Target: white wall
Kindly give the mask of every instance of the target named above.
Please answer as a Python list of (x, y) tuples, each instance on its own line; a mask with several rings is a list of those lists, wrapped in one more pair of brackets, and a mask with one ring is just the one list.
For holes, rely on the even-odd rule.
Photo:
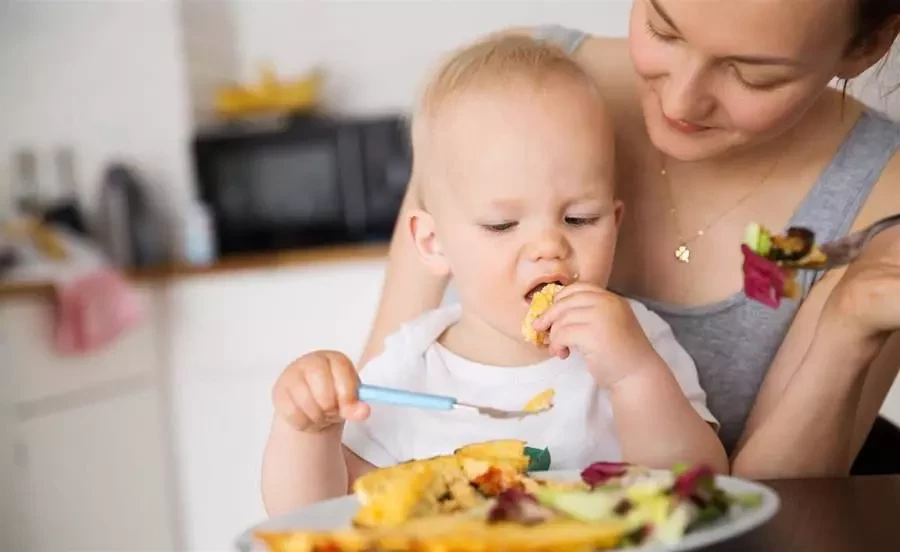
[(241, 77), (254, 79), (260, 61), (269, 60), (284, 74), (300, 74), (316, 64), (326, 66), (331, 79), (328, 84), (329, 102), (342, 110), (357, 111), (375, 111), (408, 106), (423, 74), (440, 54), (482, 34), (509, 26), (556, 23), (578, 27), (601, 35), (625, 36), (631, 0), (559, 0), (527, 1), (491, 0), (480, 2), (469, 0), (389, 1), (338, 1), (332, 0), (270, 1), (229, 0), (233, 15)]
[(127, 2), (71, 1), (0, 1), (0, 206), (9, 202), (9, 187), (13, 175), (10, 155), (20, 146), (35, 148), (44, 163), (39, 176), (42, 185), (57, 190), (51, 162), (52, 149), (63, 143), (75, 147), (77, 177), (89, 208), (95, 201), (104, 165), (117, 158), (133, 162), (146, 178), (178, 205), (191, 186), (186, 144), (190, 129), (188, 101), (185, 92), (185, 70), (177, 12), (178, 2), (170, 0)]
[[(0, 210), (8, 202), (11, 152), (21, 145), (37, 147), (45, 155), (58, 143), (74, 144), (83, 194), (89, 205), (94, 201), (103, 165), (115, 157), (130, 158), (179, 209), (193, 189), (187, 145), (194, 120), (207, 121), (215, 86), (230, 79), (257, 79), (259, 64), (270, 60), (281, 75), (299, 75), (319, 64), (327, 69), (326, 103), (341, 112), (374, 112), (408, 107), (425, 70), (439, 54), (471, 38), (505, 26), (556, 23), (577, 27), (600, 35), (625, 36), (631, 0), (433, 0), (411, 1), (369, 0), (142, 0), (120, 1), (78, 0), (0, 0)], [(882, 99), (883, 88), (900, 82), (900, 63), (896, 59), (873, 84), (859, 83), (854, 87), (866, 100), (900, 117), (900, 93)], [(56, 183), (46, 169), (43, 181), (52, 188)]]

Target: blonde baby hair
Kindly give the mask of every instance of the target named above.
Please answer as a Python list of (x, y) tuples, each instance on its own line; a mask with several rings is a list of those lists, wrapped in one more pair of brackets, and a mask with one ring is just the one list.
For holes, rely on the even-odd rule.
[(444, 58), (428, 76), (414, 106), (411, 122), (411, 137), (414, 151), (413, 162), (413, 178), (421, 181), (422, 164), (421, 151), (416, 152), (417, 144), (422, 147), (429, 121), (434, 120), (444, 107), (459, 95), (468, 91), (479, 91), (525, 84), (538, 90), (562, 79), (569, 79), (583, 86), (600, 101), (600, 95), (594, 80), (580, 64), (554, 43), (540, 40), (524, 35), (503, 34), (489, 36), (454, 51)]

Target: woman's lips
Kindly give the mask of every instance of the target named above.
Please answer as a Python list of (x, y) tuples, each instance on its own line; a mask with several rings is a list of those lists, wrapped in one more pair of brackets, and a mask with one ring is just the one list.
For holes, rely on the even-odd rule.
[(663, 116), (668, 126), (673, 129), (681, 133), (688, 134), (693, 134), (707, 130), (711, 128), (706, 126), (699, 125), (687, 121), (671, 119), (665, 116)]

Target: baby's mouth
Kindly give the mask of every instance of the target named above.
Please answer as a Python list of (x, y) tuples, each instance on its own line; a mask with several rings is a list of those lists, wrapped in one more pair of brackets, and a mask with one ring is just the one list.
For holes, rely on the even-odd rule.
[(536, 293), (540, 292), (544, 287), (552, 283), (562, 286), (563, 284), (561, 281), (557, 280), (556, 281), (546, 282), (540, 283), (533, 287), (525, 296), (526, 302), (530, 303)]

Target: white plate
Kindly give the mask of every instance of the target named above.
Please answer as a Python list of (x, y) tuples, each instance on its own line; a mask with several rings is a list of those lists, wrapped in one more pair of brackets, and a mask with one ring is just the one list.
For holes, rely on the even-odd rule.
[[(728, 540), (757, 527), (771, 519), (780, 508), (780, 501), (776, 493), (765, 485), (727, 476), (717, 476), (717, 485), (729, 493), (757, 493), (762, 497), (759, 507), (746, 511), (738, 511), (714, 523), (685, 535), (683, 540), (672, 546), (653, 544), (631, 549), (635, 552), (671, 552), (691, 550)], [(236, 547), (240, 552), (263, 551), (263, 547), (254, 547), (252, 533), (257, 530), (332, 530), (348, 527), (359, 506), (354, 496), (346, 496), (321, 502), (286, 515), (270, 519), (249, 529), (238, 537)], [(550, 471), (533, 474), (537, 478), (576, 481), (580, 480), (580, 472), (576, 470)]]

